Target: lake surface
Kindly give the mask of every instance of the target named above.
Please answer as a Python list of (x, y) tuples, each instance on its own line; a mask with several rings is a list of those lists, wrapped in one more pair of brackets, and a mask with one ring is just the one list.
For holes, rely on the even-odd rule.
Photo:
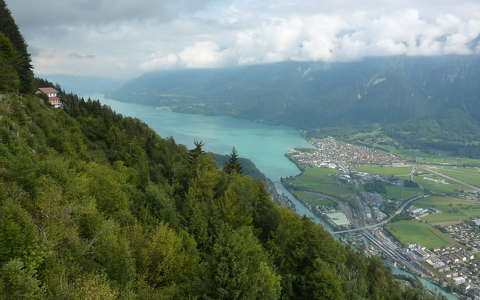
[(279, 193), (287, 195), (295, 204), (297, 212), (302, 215), (306, 215), (318, 223), (322, 224), (325, 228), (330, 229), (330, 227), (317, 217), (291, 195), (280, 182), (280, 178), (299, 174), (300, 170), (284, 155), (289, 149), (297, 147), (312, 148), (313, 146), (300, 136), (297, 130), (290, 127), (261, 124), (252, 121), (225, 116), (210, 116), (178, 113), (167, 110), (162, 110), (149, 106), (121, 102), (98, 95), (94, 95), (90, 97), (98, 99), (104, 104), (109, 106), (115, 111), (126, 116), (136, 117), (147, 123), (152, 128), (163, 138), (173, 136), (177, 143), (186, 145), (192, 149), (195, 138), (201, 140), (205, 143), (204, 150), (221, 154), (230, 154), (234, 146), (240, 156), (252, 160), (255, 164), (269, 179), (273, 181)]
[[(274, 182), (278, 192), (285, 194), (295, 203), (297, 212), (301, 215), (306, 215), (316, 222), (321, 224), (331, 232), (331, 228), (311, 212), (285, 189), (280, 181), (280, 177), (295, 176), (301, 172), (285, 155), (288, 149), (301, 147), (312, 148), (313, 146), (300, 136), (297, 130), (289, 127), (268, 125), (246, 120), (223, 116), (209, 116), (178, 113), (167, 110), (161, 110), (148, 106), (121, 102), (94, 94), (91, 98), (98, 99), (104, 104), (109, 106), (115, 111), (126, 116), (135, 117), (145, 122), (163, 138), (173, 136), (177, 143), (186, 145), (192, 149), (195, 138), (205, 142), (204, 150), (221, 154), (230, 154), (233, 146), (237, 149), (240, 156), (252, 160), (265, 175)], [(441, 293), (451, 300), (458, 299), (452, 295), (445, 292), (435, 285), (423, 279), (419, 278), (425, 287), (432, 291)], [(414, 276), (396, 268), (392, 268), (393, 273)]]

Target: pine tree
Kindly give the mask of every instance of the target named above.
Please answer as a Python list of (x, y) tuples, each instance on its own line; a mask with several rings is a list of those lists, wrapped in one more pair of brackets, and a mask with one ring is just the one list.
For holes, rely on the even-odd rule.
[(8, 9), (4, 0), (0, 0), (0, 32), (7, 36), (16, 51), (15, 64), (15, 68), (20, 78), (20, 93), (29, 93), (33, 92), (33, 86), (34, 78), (33, 74), (30, 54), (28, 52), (26, 43), (21, 34), (19, 29), (11, 15), (10, 10)]
[(200, 155), (204, 153), (203, 149), (202, 149), (204, 145), (204, 142), (200, 140), (195, 140), (194, 142), (195, 148), (189, 151), (189, 155), (192, 162), (196, 160)]
[(20, 80), (17, 72), (15, 68), (15, 64), (16, 52), (11, 42), (4, 34), (0, 32), (0, 87), (0, 91), (14, 92), (19, 90), (20, 84)]
[(227, 163), (224, 168), (224, 171), (229, 174), (237, 173), (238, 174), (243, 174), (242, 168), (240, 163), (238, 154), (235, 148), (236, 147), (233, 147), (232, 152)]

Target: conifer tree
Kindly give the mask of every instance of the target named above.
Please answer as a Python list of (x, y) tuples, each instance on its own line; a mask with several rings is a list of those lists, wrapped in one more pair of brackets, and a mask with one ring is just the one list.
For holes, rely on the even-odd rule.
[(0, 0), (0, 32), (7, 36), (16, 51), (15, 64), (15, 68), (20, 78), (20, 93), (31, 93), (33, 90), (33, 86), (34, 78), (33, 74), (30, 54), (28, 52), (26, 43), (20, 32), (18, 27), (12, 17), (9, 9), (8, 9), (4, 0)]
[(236, 147), (233, 147), (232, 152), (227, 163), (224, 168), (224, 171), (229, 174), (237, 173), (238, 174), (243, 174), (242, 168), (240, 163), (238, 154), (235, 148)]
[(16, 52), (11, 42), (4, 34), (0, 32), (0, 87), (0, 91), (4, 91), (11, 92), (18, 91), (20, 84), (20, 80), (17, 72), (15, 68), (15, 64)]
[(197, 158), (202, 154), (204, 153), (203, 149), (202, 149), (204, 145), (204, 142), (200, 140), (195, 140), (194, 142), (195, 148), (189, 151), (189, 155), (191, 160), (193, 161)]

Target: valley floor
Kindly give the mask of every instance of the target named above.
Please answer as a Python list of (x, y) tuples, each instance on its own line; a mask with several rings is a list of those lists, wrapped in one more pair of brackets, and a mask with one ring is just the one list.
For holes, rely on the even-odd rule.
[(332, 225), (341, 240), (370, 255), (379, 255), (391, 264), (427, 278), (450, 291), (455, 291), (464, 296), (473, 289), (480, 288), (479, 268), (480, 264), (480, 167), (473, 166), (465, 167), (447, 163), (412, 162), (404, 158), (389, 153), (340, 142), (330, 138), (311, 140), (316, 149), (291, 149), (286, 155), (303, 171), (300, 175), (283, 179), (283, 183), (294, 195), (317, 215)]

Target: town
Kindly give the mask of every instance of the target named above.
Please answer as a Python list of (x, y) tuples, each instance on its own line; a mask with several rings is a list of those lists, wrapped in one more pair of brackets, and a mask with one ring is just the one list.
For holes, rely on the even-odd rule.
[(316, 150), (306, 149), (290, 149), (287, 156), (294, 160), (298, 164), (305, 167), (320, 167), (337, 168), (346, 171), (350, 169), (352, 165), (365, 164), (387, 164), (402, 163), (402, 160), (392, 154), (380, 151), (363, 146), (359, 146), (340, 142), (332, 138), (326, 138), (322, 139), (311, 139), (310, 143), (315, 146)]
[[(459, 168), (455, 166), (422, 165), (401, 158), (393, 154), (361, 146), (340, 142), (332, 138), (310, 140), (315, 149), (290, 149), (286, 155), (291, 160), (303, 171), (300, 176), (285, 178), (282, 182), (295, 196), (331, 227), (331, 231), (344, 242), (363, 252), (367, 255), (380, 256), (393, 267), (399, 268), (426, 279), (464, 299), (480, 299), (480, 195), (477, 183), (480, 173), (478, 168)], [(465, 173), (476, 176), (465, 177)], [(473, 178), (467, 182), (460, 180)], [(460, 173), (464, 177), (456, 177)]]

